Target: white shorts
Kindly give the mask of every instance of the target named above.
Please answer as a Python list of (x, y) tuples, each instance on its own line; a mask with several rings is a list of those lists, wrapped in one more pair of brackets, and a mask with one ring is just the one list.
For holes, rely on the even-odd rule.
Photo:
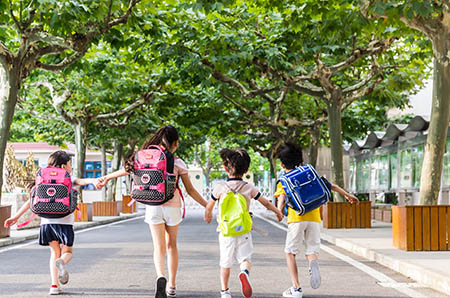
[(253, 248), (252, 237), (251, 232), (238, 236), (230, 237), (226, 237), (222, 236), (222, 233), (219, 233), (220, 257), (220, 267), (225, 268), (231, 268), (235, 259), (236, 259), (239, 264), (246, 260), (251, 261), (251, 257), (253, 252)]
[(305, 221), (303, 222), (296, 222), (288, 224), (288, 230), (286, 239), (285, 252), (290, 254), (297, 255), (299, 251), (302, 244), (304, 244), (305, 248), (305, 255), (315, 254), (318, 255), (320, 250), (320, 222)]
[(146, 223), (155, 225), (160, 224), (165, 224), (168, 226), (175, 226), (179, 224), (182, 220), (181, 208), (172, 207), (158, 206), (146, 206), (145, 221)]

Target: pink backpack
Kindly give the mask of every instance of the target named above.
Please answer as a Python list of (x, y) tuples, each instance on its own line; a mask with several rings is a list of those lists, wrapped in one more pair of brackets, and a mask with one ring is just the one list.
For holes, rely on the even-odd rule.
[[(159, 146), (151, 145), (148, 149), (144, 149), (137, 152), (135, 157), (134, 166), (135, 170), (132, 175), (131, 198), (134, 200), (129, 204), (131, 204), (135, 201), (149, 205), (162, 205), (173, 197), (176, 187), (176, 175), (173, 174), (174, 162), (174, 158), (165, 154), (163, 149)], [(167, 170), (172, 170), (172, 173), (171, 173)]]
[(69, 215), (75, 211), (77, 204), (77, 197), (76, 193), (72, 188), (71, 178), (69, 173), (65, 169), (49, 166), (40, 170), (39, 170), (36, 176), (36, 184), (32, 191), (30, 207), (33, 213), (45, 218), (60, 218)]
[[(20, 228), (29, 224), (35, 217), (37, 215), (44, 218), (62, 218), (74, 212), (77, 207), (77, 199), (78, 195), (77, 191), (72, 188), (71, 178), (69, 173), (65, 170), (60, 168), (48, 166), (39, 170), (36, 175), (35, 185), (31, 191), (31, 195), (30, 208), (33, 213), (32, 217), (27, 221), (17, 226)], [(81, 214), (79, 212), (78, 217), (80, 218)]]

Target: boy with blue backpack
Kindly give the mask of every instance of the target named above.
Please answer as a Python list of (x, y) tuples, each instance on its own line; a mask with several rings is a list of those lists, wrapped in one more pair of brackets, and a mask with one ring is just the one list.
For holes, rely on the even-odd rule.
[[(321, 280), (318, 262), (317, 263), (320, 246), (320, 225), (321, 221), (320, 210), (320, 205), (315, 205), (316, 208), (308, 211), (302, 210), (303, 206), (296, 207), (297, 203), (295, 201), (297, 194), (308, 196), (308, 192), (320, 192), (320, 188), (323, 188), (323, 195), (315, 200), (321, 204), (329, 200), (327, 197), (331, 190), (340, 193), (351, 203), (360, 201), (355, 197), (338, 186), (329, 182), (323, 177), (319, 177), (313, 168), (309, 165), (303, 166), (303, 160), (301, 148), (293, 144), (287, 143), (279, 149), (277, 155), (285, 172), (277, 186), (274, 196), (278, 198), (277, 205), (280, 211), (284, 211), (287, 216), (288, 222), (288, 230), (286, 239), (285, 250), (288, 269), (292, 282), (292, 286), (283, 292), (283, 297), (287, 297), (302, 298), (302, 290), (299, 282), (296, 258), (303, 241), (305, 248), (305, 257), (309, 263), (310, 281), (311, 287), (315, 289), (320, 286)], [(305, 180), (299, 182), (290, 176), (297, 172), (304, 172), (306, 177), (300, 178)], [(319, 191), (315, 190), (319, 187)]]
[(228, 285), (230, 270), (235, 259), (237, 260), (240, 265), (241, 272), (239, 274), (242, 294), (247, 298), (252, 296), (252, 288), (249, 281), (249, 275), (251, 258), (253, 250), (252, 235), (251, 236), (252, 222), (249, 212), (249, 208), (251, 200), (257, 200), (265, 207), (275, 213), (280, 222), (283, 217), (281, 211), (276, 208), (270, 201), (262, 197), (260, 192), (252, 185), (247, 183), (242, 180), (243, 175), (247, 172), (250, 164), (250, 158), (247, 152), (243, 149), (224, 149), (219, 152), (223, 162), (224, 168), (227, 173), (229, 178), (226, 182), (217, 184), (212, 191), (211, 198), (205, 210), (205, 222), (210, 223), (212, 219), (212, 212), (216, 202), (219, 202), (219, 213), (217, 218), (219, 225), (220, 266), (221, 278), (221, 298), (232, 298)]

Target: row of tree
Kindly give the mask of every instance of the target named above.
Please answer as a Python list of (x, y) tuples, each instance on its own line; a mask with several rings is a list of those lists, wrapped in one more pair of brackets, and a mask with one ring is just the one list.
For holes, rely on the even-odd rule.
[[(422, 175), (422, 187), (432, 187), (423, 191), (423, 203), (436, 202), (440, 184), (432, 185), (442, 166), (443, 144), (449, 123), (448, 60), (445, 50), (448, 42), (448, 1), (352, 1), (348, 0), (316, 1), (198, 1), (194, 3), (182, 1), (57, 1), (1, 1), (0, 8), (0, 28), (0, 135), (0, 172), (10, 128), (12, 123), (12, 139), (43, 140), (53, 142), (74, 141), (77, 145), (78, 175), (82, 176), (86, 145), (116, 152), (112, 168), (118, 168), (120, 159), (129, 155), (144, 138), (162, 124), (169, 122), (177, 125), (182, 133), (182, 155), (189, 160), (198, 159), (207, 161), (204, 144), (223, 140), (251, 148), (269, 160), (272, 176), (276, 173), (275, 152), (282, 143), (288, 141), (298, 143), (308, 149), (308, 160), (314, 164), (320, 144), (330, 144), (332, 153), (332, 179), (343, 186), (343, 139), (350, 140), (382, 127), (387, 109), (404, 106), (409, 95), (417, 91), (428, 74), (431, 58), (435, 56), (435, 90), (429, 138), (423, 171), (432, 171), (433, 175)], [(418, 33), (419, 23), (430, 32)], [(20, 109), (12, 122), (18, 101)], [(205, 170), (212, 168), (203, 162)]]

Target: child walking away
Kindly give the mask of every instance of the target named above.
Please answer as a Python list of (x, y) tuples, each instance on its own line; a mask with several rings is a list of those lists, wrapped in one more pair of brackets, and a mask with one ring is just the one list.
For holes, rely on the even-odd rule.
[[(321, 279), (318, 262), (318, 256), (320, 248), (320, 226), (321, 220), (319, 207), (300, 215), (293, 209), (287, 206), (288, 228), (285, 247), (286, 258), (289, 272), (292, 283), (292, 287), (283, 292), (283, 297), (289, 297), (302, 298), (302, 290), (300, 286), (298, 275), (298, 270), (296, 260), (296, 256), (299, 252), (301, 246), (303, 242), (305, 246), (305, 254), (306, 258), (309, 263), (310, 280), (311, 288), (318, 289), (321, 283)], [(302, 152), (301, 148), (293, 144), (288, 143), (281, 147), (277, 155), (286, 174), (303, 164)], [(291, 198), (286, 194), (281, 183), (278, 183), (276, 193), (273, 195), (279, 199), (277, 205), (280, 211), (286, 210), (286, 205)], [(352, 203), (360, 201), (356, 197), (348, 193), (340, 187), (327, 181), (324, 177), (319, 177), (328, 189), (335, 191), (345, 196), (348, 201)]]
[(43, 246), (49, 246), (51, 251), (50, 262), (51, 285), (49, 295), (57, 295), (63, 293), (59, 284), (67, 284), (69, 276), (66, 266), (72, 258), (73, 251), (74, 235), (73, 227), (74, 221), (74, 216), (73, 212), (76, 206), (77, 192), (71, 189), (73, 185), (79, 185), (96, 184), (98, 179), (83, 179), (71, 178), (70, 174), (72, 170), (71, 163), (71, 157), (64, 151), (56, 151), (49, 156), (48, 163), (48, 167), (39, 170), (35, 181), (29, 185), (28, 190), (30, 198), (19, 210), (15, 215), (5, 221), (4, 226), (8, 227), (16, 224), (19, 219), (30, 207), (33, 213), (41, 216), (39, 240), (39, 244)]
[(242, 180), (243, 175), (247, 172), (250, 165), (250, 158), (247, 152), (242, 149), (224, 149), (219, 152), (223, 162), (224, 168), (229, 177), (227, 181), (216, 185), (213, 190), (211, 195), (212, 199), (208, 204), (205, 211), (205, 222), (210, 223), (212, 219), (212, 213), (216, 202), (219, 202), (219, 213), (217, 219), (219, 223), (220, 266), (221, 282), (221, 298), (231, 298), (231, 294), (228, 286), (230, 271), (235, 258), (240, 265), (239, 279), (241, 283), (241, 290), (243, 295), (248, 298), (252, 296), (252, 288), (250, 284), (249, 277), (253, 247), (251, 231), (252, 221), (249, 212), (250, 200), (257, 200), (264, 206), (275, 213), (280, 222), (283, 217), (282, 213), (272, 204), (266, 199), (262, 197), (259, 191), (252, 185), (247, 183)]
[[(179, 146), (179, 136), (175, 127), (168, 125), (161, 128), (143, 144), (142, 148), (126, 162), (125, 168), (100, 178), (100, 183), (96, 186), (101, 188), (111, 179), (131, 174), (133, 179), (131, 197), (135, 200), (146, 205), (145, 222), (149, 224), (153, 241), (154, 251), (153, 255), (157, 278), (155, 286), (155, 298), (176, 297), (176, 276), (178, 265), (178, 254), (177, 241), (178, 227), (182, 220), (182, 196), (177, 181), (181, 178), (188, 194), (201, 205), (205, 207), (207, 203), (191, 183), (186, 165), (182, 159), (176, 158), (173, 154)], [(165, 276), (164, 267), (166, 252), (168, 260), (168, 281)]]

